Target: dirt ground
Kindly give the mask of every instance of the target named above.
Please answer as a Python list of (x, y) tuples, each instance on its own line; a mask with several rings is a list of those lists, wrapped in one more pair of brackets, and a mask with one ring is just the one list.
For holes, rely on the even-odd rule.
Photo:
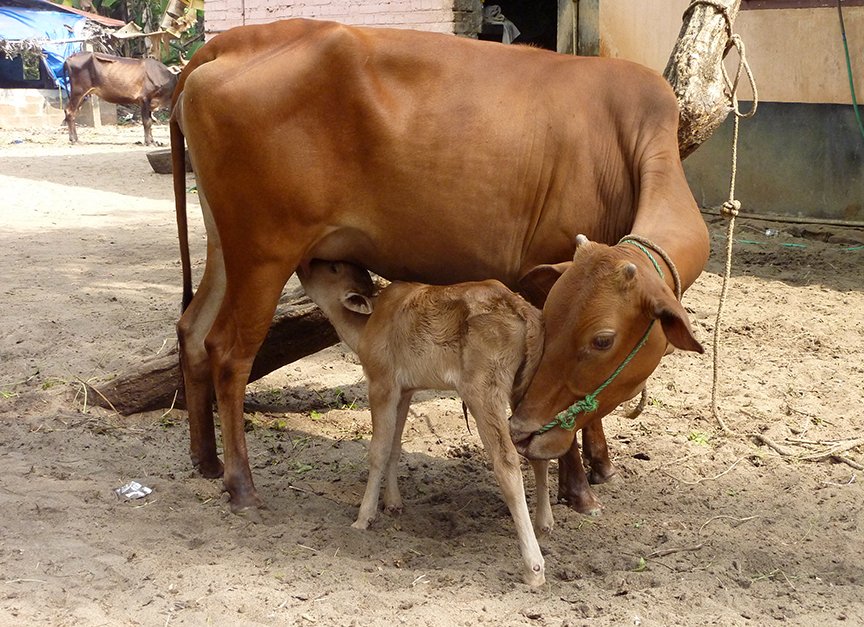
[[(864, 625), (864, 422), (860, 413), (864, 398), (864, 231), (738, 219), (734, 264), (720, 347), (719, 404), (733, 435), (723, 435), (711, 415), (712, 337), (721, 284), (726, 223), (709, 216), (714, 250), (708, 269), (684, 299), (706, 353), (667, 356), (650, 381), (650, 402), (640, 417), (628, 420), (621, 410), (604, 421), (619, 479), (596, 488), (605, 510), (593, 519), (554, 504), (555, 532), (541, 540), (549, 583), (534, 591), (521, 582), (515, 533), (476, 433), (464, 424), (459, 401), (451, 395), (422, 394), (410, 414), (401, 473), (405, 510), (399, 519), (383, 515), (366, 533), (350, 529), (363, 490), (370, 423), (362, 372), (355, 358), (339, 345), (283, 369), (248, 387), (249, 447), (257, 487), (269, 506), (260, 525), (231, 514), (217, 483), (191, 472), (184, 412), (176, 410), (123, 417), (95, 407), (82, 382), (105, 380), (172, 346), (180, 296), (180, 277), (170, 178), (151, 172), (139, 127), (80, 130), (82, 143), (70, 148), (63, 131), (0, 131), (0, 261), (3, 271), (0, 337), (0, 624), (121, 625), (682, 625)], [(113, 490), (134, 479), (154, 489), (145, 500), (120, 501)], [(204, 230), (195, 222), (193, 253), (201, 269)], [(534, 506), (533, 484), (526, 466), (529, 505)], [(156, 126), (156, 138), (167, 141), (166, 126)], [(766, 436), (785, 456), (754, 435)]]

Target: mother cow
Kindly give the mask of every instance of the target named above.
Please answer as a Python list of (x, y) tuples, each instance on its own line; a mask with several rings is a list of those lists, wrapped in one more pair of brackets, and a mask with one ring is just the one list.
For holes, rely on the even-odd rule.
[[(670, 343), (687, 350), (701, 350), (671, 288), (674, 263), (684, 289), (698, 277), (708, 256), (708, 234), (682, 172), (676, 136), (678, 108), (671, 90), (658, 74), (630, 62), (565, 56), (546, 51), (412, 31), (354, 28), (334, 23), (298, 19), (230, 30), (205, 45), (185, 68), (177, 87), (171, 133), (184, 278), (184, 312), (178, 326), (190, 424), (192, 460), (206, 477), (222, 475), (213, 428), (212, 399), (215, 391), (224, 439), (224, 480), (234, 511), (261, 505), (250, 471), (243, 427), (244, 390), (254, 357), (268, 329), (283, 285), (299, 265), (313, 258), (351, 261), (390, 279), (446, 283), (494, 277), (545, 302), (547, 341), (542, 363), (510, 426), (522, 452), (543, 459), (571, 453), (573, 489), (584, 476), (574, 440), (575, 429), (586, 428), (595, 445), (603, 441), (598, 418), (638, 392)], [(184, 135), (196, 174), (208, 239), (206, 268), (196, 295), (192, 299), (182, 162)], [(537, 431), (570, 405), (595, 393), (646, 335), (645, 344), (584, 413), (576, 410), (541, 434)], [(608, 246), (631, 232), (651, 240), (666, 258), (639, 243)], [(599, 243), (575, 244), (580, 233)]]

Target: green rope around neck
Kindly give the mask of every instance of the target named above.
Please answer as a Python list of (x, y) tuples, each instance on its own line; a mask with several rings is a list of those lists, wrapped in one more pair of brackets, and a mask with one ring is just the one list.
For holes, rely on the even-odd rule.
[[(587, 395), (556, 415), (553, 420), (536, 431), (534, 435), (541, 435), (557, 426), (568, 431), (572, 431), (575, 425), (578, 416), (583, 413), (590, 413), (596, 411), (599, 405), (597, 398), (602, 391), (615, 379), (632, 360), (647, 341), (654, 324), (655, 320), (652, 320), (643, 336), (615, 371), (593, 392)], [(639, 242), (626, 237), (619, 241), (619, 244), (630, 244), (640, 249), (647, 256), (662, 279), (664, 274), (659, 264), (649, 249)]]

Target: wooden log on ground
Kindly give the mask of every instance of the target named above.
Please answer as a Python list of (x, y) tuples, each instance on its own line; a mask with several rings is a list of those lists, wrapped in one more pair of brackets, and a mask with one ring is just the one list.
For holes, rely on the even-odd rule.
[[(729, 97), (721, 67), (728, 48), (729, 35), (742, 0), (712, 0), (711, 4), (692, 4), (685, 15), (678, 39), (664, 71), (664, 76), (672, 86), (678, 100), (680, 113), (679, 130), (679, 148), (682, 159), (690, 154), (713, 134), (731, 110)], [(712, 4), (723, 5), (729, 18), (728, 22), (723, 12)]]
[[(254, 362), (250, 381), (254, 381), (287, 364), (319, 351), (338, 342), (337, 334), (321, 311), (307, 298), (300, 288), (282, 297), (269, 332)], [(174, 406), (184, 408), (185, 402), (177, 347), (167, 354), (141, 363), (110, 381), (92, 386), (90, 395), (96, 405), (115, 410), (124, 415)]]

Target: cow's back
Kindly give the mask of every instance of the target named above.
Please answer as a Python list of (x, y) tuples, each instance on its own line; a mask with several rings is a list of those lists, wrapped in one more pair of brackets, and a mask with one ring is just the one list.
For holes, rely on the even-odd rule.
[(515, 374), (526, 357), (528, 336), (538, 331), (540, 313), (496, 280), (444, 286), (397, 282), (390, 284), (379, 296), (364, 330), (357, 352), (371, 381), (378, 376), (395, 377), (401, 387), (421, 389), (458, 389), (480, 378), (489, 386), (494, 382), (509, 393)]
[[(626, 233), (635, 211), (635, 145), (650, 109), (620, 95), (659, 91), (675, 100), (659, 76), (625, 62), (568, 57), (547, 51), (412, 31), (356, 28), (325, 22), (291, 20), (267, 25), (238, 28), (216, 37), (197, 53), (181, 78), (184, 112), (181, 121), (201, 187), (213, 205), (220, 231), (230, 232), (243, 218), (236, 212), (254, 209), (263, 233), (294, 237), (292, 216), (315, 227), (305, 237), (314, 240), (307, 257), (353, 260), (388, 278), (448, 282), (497, 277), (512, 287), (525, 269), (541, 261), (566, 260), (572, 253), (575, 232), (598, 236), (605, 230)], [(602, 222), (614, 215), (613, 226)]]

